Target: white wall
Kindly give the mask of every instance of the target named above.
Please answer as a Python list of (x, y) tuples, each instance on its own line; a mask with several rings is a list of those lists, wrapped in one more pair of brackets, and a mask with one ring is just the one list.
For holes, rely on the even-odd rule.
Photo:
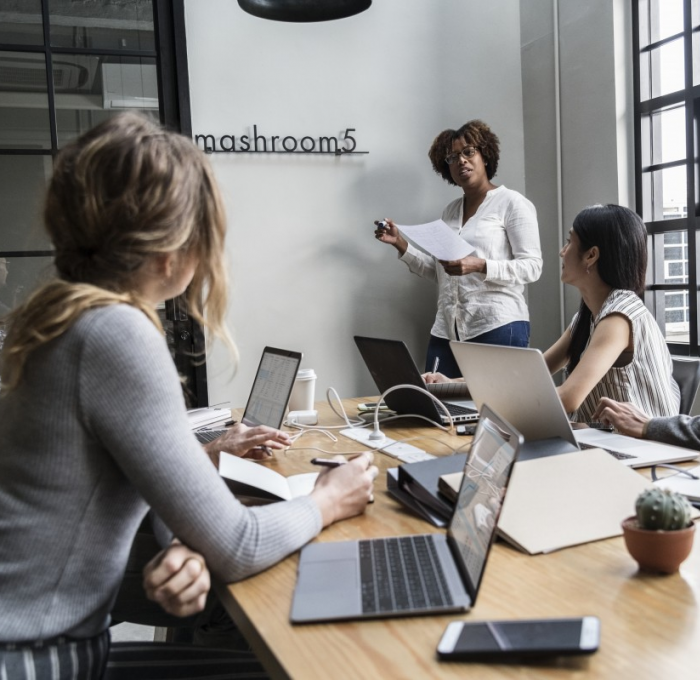
[(496, 182), (525, 191), (520, 54), (519, 0), (468, 2), (461, 0), (381, 0), (361, 15), (341, 21), (300, 25), (265, 21), (244, 14), (233, 0), (188, 0), (185, 11), (194, 133), (249, 134), (256, 123), (259, 133), (297, 136), (339, 135), (347, 126), (357, 128), (358, 148), (371, 152), (366, 156), (336, 158), (323, 156), (213, 155), (211, 159), (228, 203), (232, 298), (229, 320), (241, 353), (241, 365), (232, 382), (229, 360), (215, 350), (208, 363), (210, 403), (230, 400), (235, 407), (245, 400), (264, 344), (304, 351), (303, 366), (316, 369), (318, 398), (332, 385), (345, 397), (376, 393), (352, 340), (354, 333), (405, 340), (421, 367), (435, 306), (435, 286), (412, 275), (396, 260), (395, 251), (374, 241), (372, 220), (385, 216), (407, 224), (435, 219), (458, 193), (432, 172), (426, 153), (436, 133), (478, 117), (487, 121), (502, 139), (502, 157)]

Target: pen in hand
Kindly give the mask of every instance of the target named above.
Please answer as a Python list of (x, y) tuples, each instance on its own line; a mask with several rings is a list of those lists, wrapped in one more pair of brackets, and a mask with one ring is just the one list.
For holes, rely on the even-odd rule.
[(432, 373), (433, 375), (436, 374), (439, 366), (440, 361), (439, 357), (436, 357), (433, 364)]
[(322, 458), (314, 458), (310, 460), (311, 464), (324, 467), (335, 468), (345, 464), (348, 462), (345, 460), (338, 460)]

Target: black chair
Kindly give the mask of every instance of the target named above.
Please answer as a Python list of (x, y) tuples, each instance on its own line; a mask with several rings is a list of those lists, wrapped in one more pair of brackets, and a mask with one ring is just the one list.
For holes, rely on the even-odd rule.
[(679, 386), (681, 394), (680, 410), (680, 414), (689, 415), (699, 387), (700, 387), (700, 359), (682, 358), (673, 357), (673, 377)]

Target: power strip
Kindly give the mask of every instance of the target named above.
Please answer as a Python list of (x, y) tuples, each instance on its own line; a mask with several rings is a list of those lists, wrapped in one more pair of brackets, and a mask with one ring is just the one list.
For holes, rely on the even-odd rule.
[(407, 463), (416, 462), (433, 459), (435, 456), (409, 444), (397, 441), (385, 436), (379, 440), (372, 440), (368, 438), (372, 430), (364, 428), (351, 428), (339, 431), (341, 435), (375, 450), (379, 450), (388, 455), (402, 462)]

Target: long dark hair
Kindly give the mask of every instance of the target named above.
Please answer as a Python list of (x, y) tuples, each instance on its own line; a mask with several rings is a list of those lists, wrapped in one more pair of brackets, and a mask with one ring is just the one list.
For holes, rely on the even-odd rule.
[[(599, 276), (603, 281), (614, 289), (632, 290), (642, 299), (644, 293), (647, 261), (647, 232), (643, 221), (636, 213), (629, 209), (615, 204), (593, 206), (583, 210), (574, 218), (573, 229), (580, 242), (580, 254), (595, 246), (599, 248), (600, 254), (596, 265)], [(590, 334), (591, 311), (581, 299), (579, 312), (569, 348), (567, 372), (571, 373), (579, 362), (580, 358), (588, 343)]]

